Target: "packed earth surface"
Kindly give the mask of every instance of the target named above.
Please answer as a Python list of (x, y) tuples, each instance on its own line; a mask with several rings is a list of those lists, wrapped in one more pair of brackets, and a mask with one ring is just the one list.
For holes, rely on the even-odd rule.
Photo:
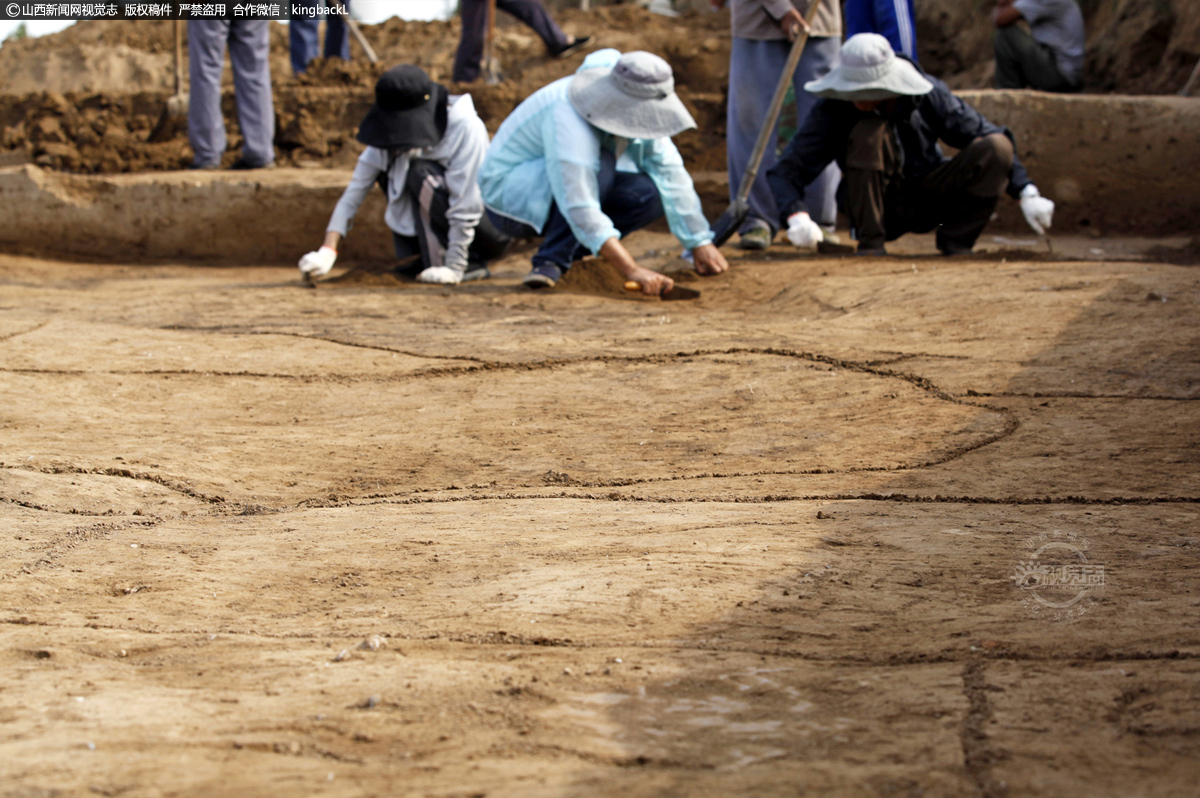
[[(702, 295), (673, 303), (629, 293), (603, 261), (583, 260), (551, 291), (522, 288), (530, 244), (493, 265), (493, 280), (448, 288), (392, 277), (378, 198), (365, 204), (347, 256), (313, 289), (290, 263), (320, 242), (323, 223), (359, 150), (352, 137), (377, 71), (360, 61), (318, 63), (303, 81), (290, 77), (283, 40), (274, 43), (280, 169), (266, 175), (174, 175), (190, 156), (183, 131), (160, 145), (143, 141), (170, 91), (170, 27), (86, 24), (45, 39), (0, 47), (0, 200), (11, 221), (32, 207), (69, 222), (0, 233), (0, 798), (67, 796), (791, 796), (1195, 796), (1200, 760), (1200, 251), (1190, 174), (1200, 118), (1186, 99), (1096, 100), (1111, 128), (1075, 130), (1088, 110), (1029, 93), (979, 99), (1029, 135), (1022, 156), (1061, 205), (1053, 240), (1031, 235), (1008, 199), (972, 257), (936, 257), (932, 235), (901, 238), (884, 259), (799, 253), (782, 240), (758, 254), (727, 247), (729, 273), (698, 278), (661, 226), (628, 237), (631, 253)], [(678, 141), (711, 212), (721, 210), (728, 19), (716, 14), (667, 19), (623, 6), (560, 14), (569, 33), (599, 33), (599, 46), (651, 49), (669, 58), (700, 127)], [(1083, 2), (1090, 21), (1089, 70), (1139, 77), (1120, 91), (1163, 91), (1194, 64), (1192, 3)], [(507, 83), (467, 87), (492, 130), (527, 92), (576, 68), (581, 57), (550, 62), (526, 28), (502, 24), (497, 45)], [(447, 80), (458, 24), (392, 22), (366, 29), (384, 57), (415, 61)], [(972, 3), (928, 2), (920, 32), (930, 49), (958, 38), (955, 87), (981, 86), (980, 35), (956, 16)], [(1103, 69), (1108, 30), (1160, 69)], [(140, 225), (191, 244), (135, 257)], [(14, 52), (40, 68), (45, 86), (25, 89)], [(1080, 169), (1057, 161), (1078, 140)], [(1129, 187), (1128, 208), (1106, 198), (1113, 187)]]
[[(0, 621), (0, 779), (7, 795), (917, 795), (1193, 795), (1200, 753), (1200, 525), (1200, 340), (1198, 268), (1139, 260), (1061, 260), (1011, 252), (978, 259), (800, 257), (780, 247), (732, 258), (731, 272), (711, 279), (678, 274), (701, 298), (672, 303), (626, 295), (600, 261), (583, 262), (551, 293), (520, 288), (528, 252), (501, 261), (493, 281), (444, 289), (343, 268), (313, 290), (291, 268), (81, 265), (0, 256), (0, 515)], [(1049, 544), (1102, 576), (1070, 590), (1030, 586), (1022, 569)], [(648, 231), (629, 238), (634, 253), (665, 270), (677, 265), (669, 236)]]

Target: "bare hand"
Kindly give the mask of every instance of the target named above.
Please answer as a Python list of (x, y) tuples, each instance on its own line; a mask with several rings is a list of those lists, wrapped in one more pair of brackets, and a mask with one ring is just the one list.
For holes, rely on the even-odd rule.
[[(787, 36), (789, 41), (794, 41), (802, 31), (809, 32), (809, 26), (803, 15), (793, 7), (779, 21), (779, 25)], [(815, 3), (820, 0), (814, 0)]]
[(651, 296), (658, 296), (674, 287), (674, 281), (665, 275), (638, 266), (630, 273), (625, 276), (630, 281), (637, 282), (640, 286), (643, 294)]
[(711, 244), (706, 244), (693, 249), (693, 257), (696, 270), (700, 275), (714, 275), (722, 273), (728, 270), (728, 263), (717, 247)]
[(674, 283), (671, 279), (659, 273), (644, 268), (638, 265), (632, 256), (616, 236), (607, 240), (599, 250), (599, 254), (603, 257), (623, 276), (626, 281), (635, 282), (641, 286), (642, 294), (657, 296), (673, 287)]

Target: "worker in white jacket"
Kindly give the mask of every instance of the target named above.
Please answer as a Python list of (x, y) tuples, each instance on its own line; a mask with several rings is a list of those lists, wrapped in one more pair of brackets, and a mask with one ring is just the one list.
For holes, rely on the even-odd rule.
[(299, 268), (310, 279), (328, 274), (336, 260), (338, 244), (346, 236), (355, 213), (374, 185), (380, 185), (388, 198), (384, 221), (392, 232), (398, 264), (396, 271), (428, 283), (451, 284), (490, 277), (486, 262), (502, 254), (508, 242), (486, 219), (477, 177), (490, 141), (484, 124), (477, 114), (469, 94), (450, 96), (446, 88), (434, 82), (418, 66), (402, 65), (387, 71), (375, 85), (376, 100), (359, 127), (357, 139), (368, 146), (360, 156), (352, 178), (331, 215), (323, 246), (300, 259)]

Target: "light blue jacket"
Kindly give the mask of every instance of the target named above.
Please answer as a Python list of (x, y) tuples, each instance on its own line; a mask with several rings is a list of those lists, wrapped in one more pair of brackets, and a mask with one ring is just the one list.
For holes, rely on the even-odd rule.
[[(485, 204), (493, 212), (527, 224), (541, 234), (554, 201), (570, 225), (577, 240), (595, 255), (607, 240), (621, 235), (612, 222), (601, 210), (598, 181), (601, 148), (607, 146), (617, 152), (612, 136), (588, 123), (573, 107), (568, 94), (572, 75), (540, 89), (521, 103), (501, 125), (488, 150), (479, 178)], [(668, 136), (657, 139), (631, 139), (619, 157), (616, 168), (623, 172), (640, 172), (649, 176), (657, 186), (670, 229), (688, 250), (712, 242), (713, 236), (690, 177), (677, 150)], [(613, 67), (622, 54), (611, 48), (590, 53), (578, 70)]]

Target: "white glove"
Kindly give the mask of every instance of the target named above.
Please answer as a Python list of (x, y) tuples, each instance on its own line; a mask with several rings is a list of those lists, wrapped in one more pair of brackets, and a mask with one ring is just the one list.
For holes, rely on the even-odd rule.
[(321, 277), (330, 272), (337, 258), (336, 250), (327, 246), (322, 246), (316, 251), (307, 253), (299, 260), (299, 267), (302, 272), (312, 277)]
[(460, 283), (462, 277), (462, 273), (452, 268), (444, 266), (428, 267), (418, 274), (416, 278), (418, 282), (438, 284), (456, 284)]
[(1051, 226), (1055, 203), (1047, 198), (1041, 197), (1037, 187), (1030, 183), (1020, 192), (1020, 206), (1026, 221), (1037, 234), (1044, 235)]
[(788, 217), (788, 225), (787, 236), (790, 242), (795, 246), (802, 249), (814, 250), (823, 238), (822, 229), (811, 218), (807, 212), (797, 212)]

